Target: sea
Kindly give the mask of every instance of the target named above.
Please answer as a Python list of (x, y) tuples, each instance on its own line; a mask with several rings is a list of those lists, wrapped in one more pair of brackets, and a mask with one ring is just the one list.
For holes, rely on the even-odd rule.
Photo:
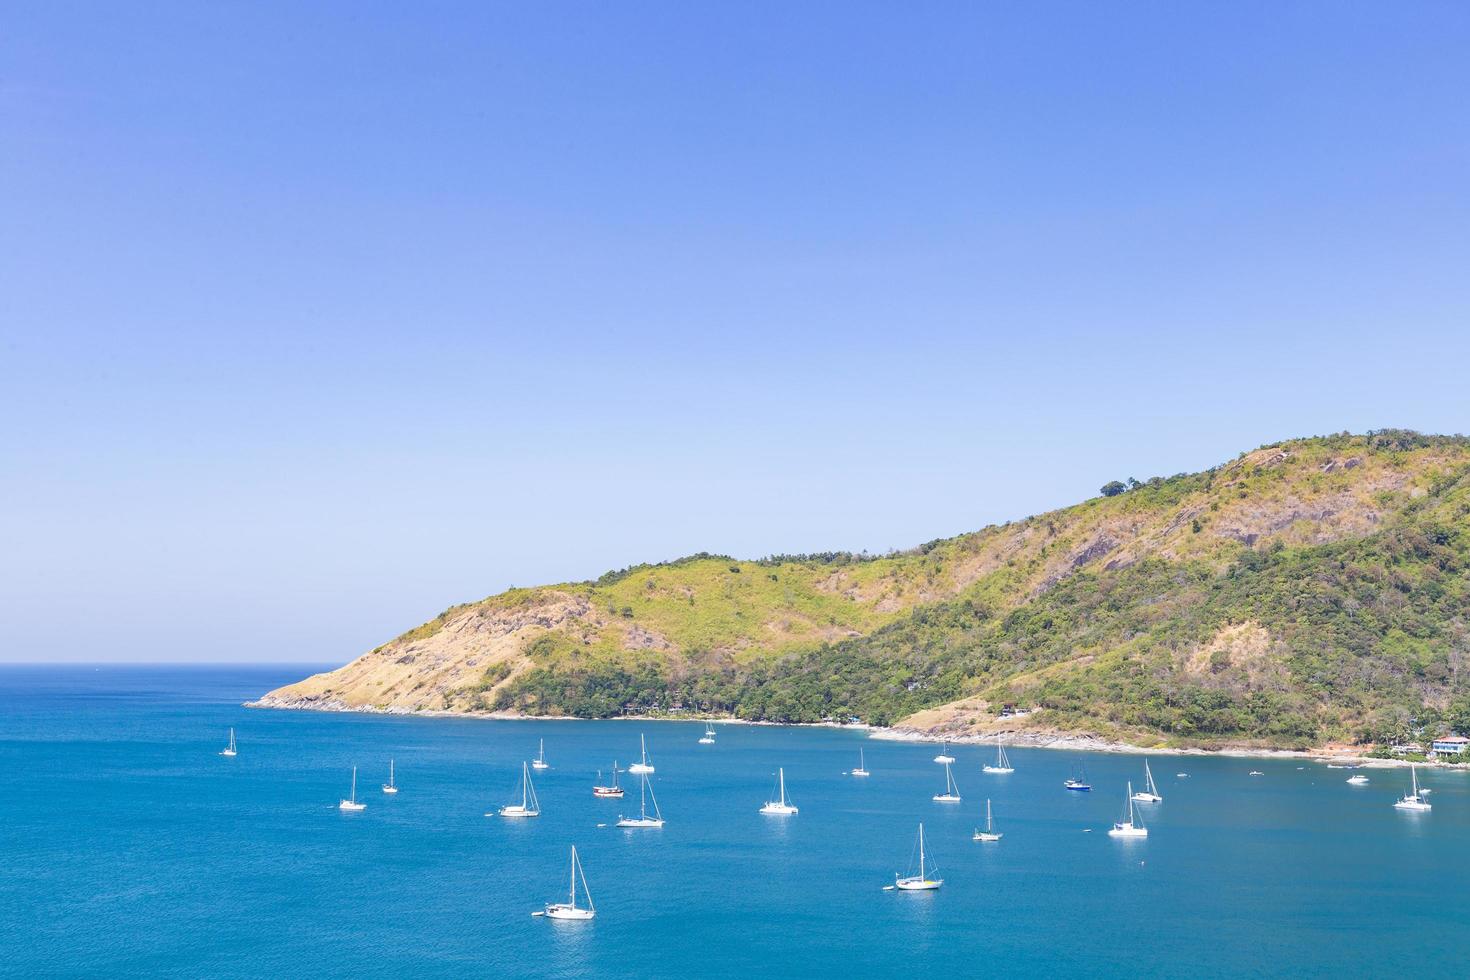
[[(1011, 748), (1014, 775), (983, 775), (994, 749), (951, 745), (960, 804), (934, 803), (945, 784), (935, 745), (877, 740), (850, 729), (719, 724), (715, 745), (700, 745), (701, 722), (491, 720), (247, 709), (241, 704), (309, 670), (291, 666), (7, 666), (0, 677), (0, 975), (22, 977), (985, 977), (1470, 977), (1470, 773), (1421, 769), (1433, 811), (1405, 814), (1390, 805), (1407, 789), (1408, 770), (1372, 769), (1368, 786), (1348, 786), (1349, 772), (1302, 760), (1153, 755), (1150, 760), (1164, 802), (1139, 808), (1147, 840), (1115, 840), (1106, 833), (1143, 777), (1144, 756)], [(638, 811), (636, 776), (622, 801), (594, 799), (591, 785), (637, 758), (640, 734), (646, 736), (663, 829), (617, 830), (617, 815)], [(577, 846), (597, 915), (591, 922), (554, 921), (531, 913), (567, 897), (570, 847)], [(485, 815), (518, 796), (521, 768), (544, 740), (549, 769), (532, 774), (543, 815), (524, 821)], [(924, 894), (884, 890), (911, 867), (919, 824), (944, 887)], [(761, 815), (781, 767), (796, 816)], [(973, 842), (989, 798), (1001, 842)], [(1094, 791), (1076, 794), (1062, 787), (1074, 766), (1084, 767)], [(340, 812), (356, 765), (362, 813)], [(382, 793), (392, 758), (400, 793)], [(233, 726), (239, 755), (220, 757)], [(871, 777), (852, 778), (862, 748)]]

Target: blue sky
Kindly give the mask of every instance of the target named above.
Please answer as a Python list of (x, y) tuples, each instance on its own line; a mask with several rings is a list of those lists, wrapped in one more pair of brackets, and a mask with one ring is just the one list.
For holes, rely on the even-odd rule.
[(609, 568), (703, 550), (733, 553), (900, 547), (1077, 501), (1109, 479), (1200, 469), (1279, 437), (1390, 426), (1470, 431), (1470, 112), (1470, 8), (1460, 2), (896, 4), (46, 3), (7, 4), (0, 66), (0, 660), (345, 660), (456, 603), (522, 584), (592, 577)]

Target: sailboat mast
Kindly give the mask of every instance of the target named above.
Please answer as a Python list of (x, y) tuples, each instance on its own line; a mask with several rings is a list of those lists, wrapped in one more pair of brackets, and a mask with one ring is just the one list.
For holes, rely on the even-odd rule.
[(523, 774), (522, 787), (523, 795), (522, 810), (526, 809), (528, 802), (529, 782), (528, 765), (523, 761)]
[(570, 878), (569, 901), (570, 905), (575, 909), (575, 894), (577, 863), (577, 858), (575, 845), (571, 846), (571, 861)]
[(784, 806), (786, 803), (786, 799), (784, 787), (784, 768), (778, 768), (779, 792), (779, 797), (780, 803)]
[(920, 868), (920, 882), (926, 879), (923, 828), (922, 822), (919, 826), (919, 846)]
[(357, 767), (354, 766), (352, 774), (351, 801), (356, 803), (355, 794), (357, 771)]

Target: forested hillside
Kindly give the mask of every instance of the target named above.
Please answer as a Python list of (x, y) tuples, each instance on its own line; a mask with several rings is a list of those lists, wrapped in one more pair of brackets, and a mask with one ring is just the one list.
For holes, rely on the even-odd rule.
[[(1025, 727), (1172, 743), (1306, 745), (1330, 739), (1382, 740), (1419, 728), (1470, 724), (1470, 626), (1470, 440), (1394, 431), (1288, 441), (1256, 450), (1208, 471), (1165, 478), (1107, 480), (1100, 496), (1071, 507), (880, 557), (834, 553), (745, 561), (707, 555), (612, 572), (595, 581), (517, 590), (455, 608), (333, 672), (273, 692), (263, 704), (568, 714), (591, 717), (670, 710), (790, 722), (852, 717), (970, 734)], [(1033, 709), (1021, 722), (996, 718), (1003, 704)]]

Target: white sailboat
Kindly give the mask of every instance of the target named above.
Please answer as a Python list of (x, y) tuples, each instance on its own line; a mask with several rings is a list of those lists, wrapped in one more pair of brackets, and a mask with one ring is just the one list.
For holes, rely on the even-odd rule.
[(928, 877), (931, 871), (937, 872), (937, 866), (931, 866), (927, 861), (922, 822), (919, 825), (917, 845), (919, 866), (917, 875), (895, 876), (895, 883), (891, 887), (901, 891), (921, 891), (936, 890), (942, 886), (943, 879)]
[(993, 820), (991, 810), (991, 801), (987, 798), (986, 807), (987, 818), (984, 831), (976, 830), (973, 835), (972, 840), (986, 842), (997, 842), (1002, 839), (1002, 834), (994, 831)]
[(860, 763), (858, 767), (850, 771), (850, 775), (856, 777), (867, 777), (871, 774), (865, 767), (865, 761), (862, 749), (860, 747)]
[[(529, 765), (523, 761), (523, 768), (522, 779), (520, 783), (520, 802), (507, 804), (498, 810), (498, 816), (509, 818), (528, 818), (539, 817), (541, 812), (535, 790), (531, 779)], [(486, 816), (497, 815), (488, 812)]]
[(784, 777), (784, 768), (778, 768), (778, 778), (777, 785), (778, 791), (776, 800), (768, 800), (760, 809), (760, 813), (778, 815), (794, 815), (798, 813), (798, 808), (791, 804), (785, 790)]
[(947, 742), (942, 740), (940, 753), (934, 757), (933, 761), (938, 764), (951, 764), (955, 762), (955, 758), (947, 753)]
[(1412, 788), (1410, 794), (1403, 797), (1394, 804), (1395, 808), (1411, 811), (1427, 811), (1431, 809), (1431, 804), (1424, 799), (1423, 794), (1417, 784), (1417, 774), (1416, 767), (1411, 764), (1411, 782)]
[(598, 783), (593, 786), (593, 796), (601, 798), (623, 798), (624, 790), (618, 785), (618, 766), (615, 759), (612, 770), (613, 777), (611, 785), (600, 785), (601, 771), (598, 772)]
[(366, 804), (358, 802), (356, 798), (357, 766), (354, 766), (352, 770), (352, 780), (350, 797), (339, 802), (339, 810), (347, 812), (358, 812), (366, 809)]
[(946, 785), (944, 793), (933, 795), (934, 802), (951, 803), (957, 803), (961, 801), (956, 784), (953, 778), (951, 765), (946, 762)]
[(545, 761), (544, 744), (544, 738), (539, 741), (539, 749), (537, 757), (531, 763), (531, 767), (537, 770), (541, 770), (550, 769), (549, 764)]
[(698, 740), (698, 744), (714, 744), (716, 733), (711, 723), (707, 723), (705, 731), (702, 737)]
[(1015, 771), (1009, 760), (1003, 745), (998, 743), (997, 748), (997, 757), (996, 762), (992, 765), (985, 765), (982, 771), (986, 773), (995, 774), (1009, 774)]
[(1136, 816), (1134, 806), (1134, 798), (1131, 782), (1129, 782), (1127, 788), (1126, 818), (1122, 821), (1116, 822), (1108, 832), (1109, 836), (1125, 838), (1144, 838), (1148, 836), (1148, 830)]
[[(660, 828), (665, 824), (663, 819), (646, 774), (640, 774), (640, 814), (637, 818), (619, 817), (615, 826), (629, 828)], [(649, 799), (653, 802), (653, 815), (649, 816), (647, 806)]]
[(394, 764), (394, 760), (390, 758), (390, 777), (388, 782), (382, 786), (382, 791), (386, 794), (396, 794), (398, 791), (395, 780)]
[(227, 747), (217, 754), (224, 757), (234, 757), (237, 755), (235, 734), (235, 729), (230, 728), (229, 733), (228, 743)]
[(655, 767), (649, 763), (645, 737), (640, 733), (641, 758), (639, 762), (631, 765), (627, 771), (633, 774), (651, 774), (655, 772)]
[(1161, 803), (1163, 798), (1158, 792), (1147, 760), (1145, 760), (1145, 766), (1146, 788), (1131, 796), (1133, 801), (1144, 803)]
[[(566, 903), (548, 903), (542, 912), (532, 913), (554, 919), (575, 920), (591, 920), (595, 915), (595, 909), (574, 844), (571, 848), (571, 863), (569, 897)], [(583, 893), (586, 898), (586, 907), (578, 907), (577, 902), (577, 882), (580, 877)]]

